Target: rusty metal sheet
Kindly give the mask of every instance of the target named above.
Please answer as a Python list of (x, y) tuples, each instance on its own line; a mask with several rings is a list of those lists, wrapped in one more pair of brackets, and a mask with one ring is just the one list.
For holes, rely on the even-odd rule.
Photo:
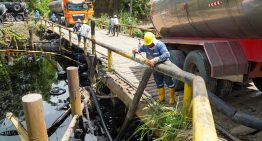
[(219, 77), (232, 75), (236, 75), (247, 74), (248, 68), (248, 62), (243, 51), (242, 50), (241, 45), (236, 41), (221, 41), (217, 42), (206, 42), (203, 47), (204, 47), (206, 53), (211, 66), (211, 76), (214, 77)]

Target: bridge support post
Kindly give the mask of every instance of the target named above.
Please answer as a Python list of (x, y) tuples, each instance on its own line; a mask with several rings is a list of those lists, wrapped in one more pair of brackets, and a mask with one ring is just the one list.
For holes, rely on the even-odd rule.
[(191, 86), (187, 83), (185, 83), (184, 86), (184, 90), (183, 105), (182, 112), (184, 116), (192, 116), (190, 108), (190, 106), (192, 99), (193, 94), (193, 90), (192, 86)]
[(133, 32), (132, 31), (133, 27), (132, 29), (132, 25), (129, 25), (129, 36), (132, 37)]
[[(29, 30), (29, 45), (32, 50), (36, 50), (34, 48), (34, 41), (33, 32), (30, 28)], [(35, 54), (34, 55), (35, 57)]]
[(60, 38), (59, 45), (59, 51), (61, 51), (62, 45), (62, 30), (60, 25), (59, 28), (59, 34)]
[(87, 39), (84, 35), (83, 37), (84, 43), (84, 52), (87, 48)]
[(108, 72), (112, 72), (112, 62), (113, 60), (112, 55), (112, 51), (110, 50), (108, 50)]
[(77, 115), (82, 116), (81, 99), (80, 91), (79, 86), (79, 81), (78, 68), (76, 67), (68, 67), (67, 70), (68, 84), (69, 88), (70, 102), (71, 106), (71, 110), (72, 116)]
[(60, 25), (59, 27), (59, 35), (61, 38), (62, 34), (62, 30)]
[(96, 54), (96, 49), (95, 36), (95, 21), (91, 21), (91, 34), (92, 48), (92, 53), (93, 55)]
[(91, 82), (91, 84), (95, 84), (96, 82), (96, 66), (97, 68), (96, 59), (96, 55), (92, 54), (93, 55), (89, 55), (87, 58), (87, 62), (89, 70), (89, 78)]
[(48, 140), (48, 138), (46, 126), (44, 118), (44, 113), (42, 101), (42, 96), (39, 94), (35, 94), (35, 93), (33, 94), (28, 94), (22, 97), (23, 109), (25, 117), (27, 127), (28, 137), (30, 141), (33, 140), (49, 141)]
[(72, 32), (73, 31), (69, 30), (69, 44), (71, 48), (72, 46)]
[(52, 31), (54, 32), (54, 24), (55, 23), (51, 22)]
[(150, 68), (146, 68), (146, 70), (144, 72), (142, 79), (139, 84), (139, 85), (135, 94), (132, 102), (130, 106), (129, 105), (129, 109), (124, 122), (122, 126), (118, 135), (114, 141), (120, 141), (125, 133), (128, 126), (134, 115), (141, 98), (147, 85), (147, 83), (149, 80), (152, 73), (152, 69)]

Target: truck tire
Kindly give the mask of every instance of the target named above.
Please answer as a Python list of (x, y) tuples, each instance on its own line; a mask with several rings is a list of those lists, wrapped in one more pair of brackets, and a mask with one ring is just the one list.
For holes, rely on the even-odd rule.
[(262, 77), (257, 77), (259, 78), (255, 78), (251, 79), (253, 80), (253, 82), (257, 88), (261, 91), (262, 91)]
[(6, 21), (11, 22), (13, 22), (15, 19), (11, 13), (7, 13), (5, 17), (6, 17)]
[(201, 76), (204, 80), (206, 84), (206, 88), (210, 91), (214, 93), (216, 92), (217, 82), (218, 81), (214, 78), (211, 78), (210, 75), (210, 65), (206, 55), (203, 51), (195, 50), (196, 51), (191, 51), (186, 57), (184, 64), (183, 69), (184, 70), (197, 75)]
[(15, 19), (17, 22), (21, 21), (25, 20), (24, 19), (23, 15), (17, 14), (15, 17)]
[[(170, 52), (170, 61), (180, 68), (183, 69), (183, 65), (185, 61), (185, 56), (183, 52), (179, 50), (172, 50), (168, 51)], [(182, 90), (184, 85), (184, 83), (175, 79), (174, 78), (175, 89), (178, 90)]]
[(218, 80), (217, 90), (216, 91), (216, 95), (218, 95), (220, 97), (225, 97), (227, 96), (232, 92), (234, 84), (232, 81), (224, 80)]
[(20, 4), (15, 4), (13, 7), (14, 11), (18, 12), (21, 11), (22, 8)]

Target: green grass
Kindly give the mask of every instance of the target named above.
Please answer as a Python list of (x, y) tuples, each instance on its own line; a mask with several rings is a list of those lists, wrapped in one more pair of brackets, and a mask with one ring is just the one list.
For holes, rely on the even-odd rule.
[(145, 123), (138, 127), (133, 135), (140, 135), (140, 140), (142, 141), (145, 136), (149, 133), (155, 133), (159, 135), (159, 136), (154, 139), (154, 141), (172, 141), (170, 140), (183, 141), (192, 140), (192, 135), (191, 124), (188, 118), (184, 117), (178, 108), (174, 109), (175, 110), (166, 108), (162, 105), (158, 104), (153, 105), (149, 107), (150, 111), (146, 117), (145, 115), (142, 119)]

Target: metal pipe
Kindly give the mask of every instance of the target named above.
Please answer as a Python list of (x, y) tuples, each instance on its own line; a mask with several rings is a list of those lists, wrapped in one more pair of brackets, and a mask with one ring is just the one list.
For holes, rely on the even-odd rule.
[(118, 135), (114, 141), (120, 141), (124, 135), (128, 126), (134, 115), (141, 98), (149, 80), (152, 73), (152, 69), (148, 68), (145, 69), (147, 70), (145, 70), (141, 81), (134, 96), (133, 100), (130, 106), (129, 105), (129, 109), (124, 122), (122, 126)]
[(6, 49), (8, 50), (0, 50), (0, 53), (37, 53), (41, 54), (39, 53), (44, 54), (55, 55), (60, 56), (76, 63), (82, 65), (82, 63), (74, 60), (72, 58), (68, 57), (67, 56), (52, 52), (37, 51), (22, 50)]
[[(191, 84), (193, 80), (196, 75), (192, 74), (188, 72), (184, 71), (169, 61), (166, 61), (162, 63), (156, 65), (153, 69), (157, 71), (184, 82)], [(137, 62), (141, 64), (147, 64), (147, 59), (138, 58), (134, 58), (133, 55), (133, 54), (125, 52), (125, 51), (120, 50), (120, 49), (115, 47), (111, 45), (106, 44), (99, 41), (96, 41), (96, 44), (100, 46), (110, 50), (120, 55), (129, 59)], [(88, 38), (89, 40), (91, 39), (89, 38)]]
[(113, 62), (112, 58), (113, 60), (112, 55), (112, 51), (110, 50), (108, 50), (108, 65), (107, 63), (108, 67), (108, 72), (112, 72), (112, 63)]
[(182, 112), (184, 116), (186, 116), (190, 115), (190, 110), (191, 112), (190, 107), (190, 106), (192, 99), (193, 93), (192, 89), (193, 90), (192, 86), (187, 83), (185, 83), (184, 86), (184, 92), (183, 103), (183, 107)]
[(93, 91), (92, 87), (88, 86), (87, 89), (89, 93), (90, 93), (93, 98), (95, 105), (96, 108), (99, 116), (101, 120), (102, 124), (103, 127), (106, 133), (106, 134), (108, 137), (110, 141), (114, 141), (113, 140), (107, 128), (104, 120), (103, 115), (100, 109), (100, 106), (97, 100), (94, 90)]
[[(193, 106), (193, 140), (196, 141), (217, 141), (217, 136), (214, 122), (210, 104), (209, 101), (206, 86), (205, 88), (205, 83), (202, 77), (198, 76), (194, 78), (193, 83), (193, 100), (192, 98)], [(208, 130), (208, 134), (207, 132)]]

